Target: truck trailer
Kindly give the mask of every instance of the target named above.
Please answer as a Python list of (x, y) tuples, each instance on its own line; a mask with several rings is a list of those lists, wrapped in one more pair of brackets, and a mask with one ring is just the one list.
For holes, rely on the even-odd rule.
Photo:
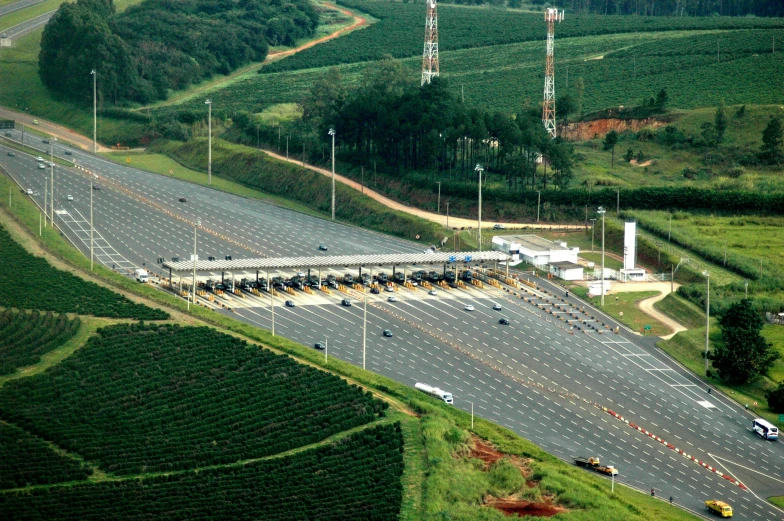
[(453, 404), (453, 398), (451, 393), (442, 390), (436, 387), (431, 386), (423, 383), (416, 383), (415, 388), (421, 391), (443, 400), (446, 404)]

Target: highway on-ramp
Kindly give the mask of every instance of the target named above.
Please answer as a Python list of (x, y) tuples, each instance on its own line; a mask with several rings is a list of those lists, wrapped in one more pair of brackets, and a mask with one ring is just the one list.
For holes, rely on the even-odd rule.
[[(665, 498), (693, 511), (703, 512), (705, 499), (724, 499), (733, 505), (736, 519), (783, 519), (784, 514), (764, 498), (784, 494), (784, 445), (759, 439), (750, 430), (750, 417), (726, 396), (713, 392), (646, 341), (624, 330), (617, 335), (601, 325), (608, 320), (540, 280), (550, 294), (534, 289), (461, 288), (439, 290), (438, 296), (402, 288), (395, 292), (399, 302), (388, 302), (388, 294), (369, 295), (366, 364), (369, 369), (409, 385), (422, 381), (453, 392), (456, 406), (476, 413), (524, 436), (568, 462), (575, 456), (596, 456), (620, 469), (618, 481)], [(63, 146), (55, 145), (56, 154), (98, 174), (101, 190), (93, 191), (96, 228), (102, 237), (103, 263), (128, 262), (123, 268), (144, 264), (154, 268), (158, 257), (187, 259), (193, 247), (193, 222), (201, 219), (197, 250), (200, 258), (318, 255), (317, 244), (327, 244), (329, 255), (420, 251), (423, 246), (130, 168), (73, 149), (68, 157)], [(329, 354), (362, 366), (362, 294), (351, 291), (352, 307), (341, 306), (342, 292), (275, 298), (275, 331), (306, 345), (329, 340)], [(63, 232), (85, 253), (85, 215), (89, 214), (90, 179), (84, 170), (55, 167), (55, 217)], [(43, 182), (50, 179), (49, 168), (39, 169), (35, 158), (17, 151), (11, 158), (0, 145), (1, 158), (22, 188), (34, 190), (33, 200), (43, 204)], [(227, 296), (219, 312), (267, 329), (272, 325), (269, 297)], [(42, 151), (48, 148), (39, 137), (26, 135), (26, 142)], [(287, 297), (296, 302), (296, 307), (281, 306)], [(383, 328), (393, 331), (391, 339), (381, 336)], [(500, 317), (509, 318), (509, 326), (497, 323)], [(492, 310), (492, 303), (502, 304), (502, 311)], [(579, 322), (561, 320), (577, 315)]]

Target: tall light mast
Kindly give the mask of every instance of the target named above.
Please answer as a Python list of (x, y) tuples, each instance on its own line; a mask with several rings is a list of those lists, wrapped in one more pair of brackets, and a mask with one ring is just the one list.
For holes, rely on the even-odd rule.
[(438, 38), (437, 21), (436, 0), (426, 0), (427, 11), (426, 15), (423, 59), (421, 85), (430, 84), (432, 77), (439, 77)]
[(553, 139), (556, 137), (555, 101), (554, 76), (554, 30), (555, 22), (559, 22), (563, 20), (564, 16), (564, 12), (556, 9), (548, 8), (545, 12), (545, 20), (548, 24), (547, 45), (544, 91), (543, 110), (542, 119), (545, 129)]

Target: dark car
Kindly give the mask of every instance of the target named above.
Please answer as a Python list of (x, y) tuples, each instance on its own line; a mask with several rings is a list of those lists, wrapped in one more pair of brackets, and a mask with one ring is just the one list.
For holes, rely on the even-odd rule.
[(352, 305), (351, 301), (348, 299), (343, 299), (341, 303), (342, 305), (347, 307), (351, 307)]
[(324, 350), (326, 346), (323, 343), (319, 342), (314, 344), (314, 348), (318, 350)]
[(50, 141), (45, 139), (41, 141), (43, 142), (41, 143), (46, 144), (50, 144)]
[(72, 155), (72, 152), (67, 150), (65, 151), (64, 152), (65, 155), (70, 155), (68, 156)]
[(327, 251), (328, 249), (325, 245), (321, 244), (318, 246), (318, 250), (323, 251)]
[(509, 325), (509, 320), (505, 318), (501, 318), (500, 320), (499, 318), (499, 324), (504, 325)]
[(11, 157), (13, 157), (16, 155), (12, 152), (8, 152), (7, 155)]
[(188, 201), (187, 200), (185, 197), (180, 197), (179, 199), (179, 203), (180, 202), (184, 203)]
[(372, 287), (370, 291), (373, 294), (379, 294), (380, 292), (380, 290), (376, 287)]
[(99, 185), (93, 185), (93, 190), (99, 190), (101, 189)]
[(289, 300), (288, 300), (284, 302), (287, 307), (295, 307), (295, 303), (293, 301)]
[(386, 337), (392, 337), (393, 335), (393, 333), (389, 330), (383, 330), (383, 336)]

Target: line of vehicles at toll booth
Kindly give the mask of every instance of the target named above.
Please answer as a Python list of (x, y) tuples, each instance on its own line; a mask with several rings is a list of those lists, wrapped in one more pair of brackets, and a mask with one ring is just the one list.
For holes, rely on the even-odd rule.
[[(434, 271), (421, 270), (411, 273), (408, 278), (401, 272), (397, 272), (391, 277), (383, 272), (373, 275), (372, 283), (386, 286), (392, 282), (402, 285), (407, 282), (417, 286), (423, 281), (439, 282), (443, 279), (452, 286), (456, 287), (457, 276), (454, 271), (447, 271), (445, 275)], [(204, 286), (209, 291), (219, 290), (232, 291), (236, 287), (249, 292), (253, 289), (268, 290), (269, 284), (266, 278), (261, 277), (259, 280), (243, 278), (237, 283), (231, 280), (219, 281), (207, 280)], [(305, 286), (319, 288), (319, 279), (317, 275), (306, 276), (302, 271), (291, 277), (283, 277), (279, 276), (271, 277), (270, 281), (274, 289), (284, 289), (288, 287), (302, 290)], [(339, 284), (352, 285), (357, 283), (365, 285), (371, 285), (371, 276), (367, 273), (362, 273), (361, 277), (356, 277), (352, 274), (347, 273), (340, 277), (333, 274), (328, 274), (321, 279), (322, 285), (333, 288), (337, 288)], [(470, 270), (463, 270), (460, 274), (460, 279), (469, 282), (475, 278)], [(436, 294), (434, 289), (431, 294)], [(483, 274), (479, 276), (486, 278)]]

